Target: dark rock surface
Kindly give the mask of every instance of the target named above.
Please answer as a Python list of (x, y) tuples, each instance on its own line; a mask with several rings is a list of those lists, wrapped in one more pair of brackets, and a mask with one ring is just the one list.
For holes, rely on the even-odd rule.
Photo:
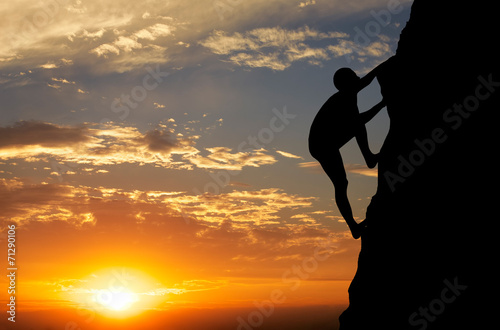
[(484, 329), (498, 327), (494, 308), (497, 303), (496, 265), (498, 258), (495, 245), (498, 216), (495, 206), (498, 194), (497, 160), (499, 123), (495, 121), (500, 110), (499, 34), (498, 11), (493, 1), (442, 1), (414, 0), (410, 19), (401, 34), (396, 56), (379, 80), (392, 124), (382, 150), (379, 165), (378, 190), (367, 211), (368, 227), (363, 236), (357, 271), (349, 289), (350, 305), (340, 318), (340, 330), (385, 329)]

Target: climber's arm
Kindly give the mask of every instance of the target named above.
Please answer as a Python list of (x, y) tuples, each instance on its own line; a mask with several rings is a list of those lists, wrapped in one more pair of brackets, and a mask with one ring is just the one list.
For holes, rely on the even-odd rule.
[(368, 122), (382, 109), (386, 106), (386, 104), (384, 100), (383, 100), (377, 104), (370, 109), (360, 114), (360, 122), (364, 125)]
[(358, 91), (362, 90), (363, 89), (369, 85), (377, 75), (378, 73), (378, 68), (380, 67), (377, 67), (360, 79), (359, 82)]
[(369, 85), (373, 80), (380, 72), (386, 64), (390, 63), (394, 59), (394, 55), (387, 60), (383, 62), (376, 67), (362, 78), (360, 79), (359, 86), (359, 91), (363, 89)]

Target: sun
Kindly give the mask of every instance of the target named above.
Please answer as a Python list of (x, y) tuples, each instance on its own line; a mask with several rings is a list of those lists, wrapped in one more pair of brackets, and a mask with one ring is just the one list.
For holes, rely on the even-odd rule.
[(137, 294), (127, 289), (121, 288), (119, 291), (113, 292), (109, 290), (95, 290), (97, 291), (93, 297), (94, 301), (105, 309), (113, 311), (125, 311), (131, 308), (139, 299)]
[(66, 289), (66, 298), (79, 304), (83, 308), (88, 309), (106, 317), (115, 318), (127, 318), (138, 314), (148, 309), (153, 308), (159, 303), (158, 297), (151, 296), (151, 292), (154, 292), (154, 288), (158, 285), (158, 281), (143, 272), (133, 269), (121, 267), (97, 270), (79, 281), (80, 286)]

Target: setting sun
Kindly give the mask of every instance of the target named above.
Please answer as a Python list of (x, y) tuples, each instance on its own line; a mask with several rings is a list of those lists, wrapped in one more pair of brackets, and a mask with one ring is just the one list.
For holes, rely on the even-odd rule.
[(138, 301), (137, 293), (129, 292), (125, 291), (119, 292), (112, 292), (105, 290), (98, 290), (93, 298), (95, 302), (103, 306), (104, 308), (116, 311), (124, 311), (130, 308), (134, 303)]
[(161, 292), (161, 285), (151, 277), (144, 273), (134, 269), (126, 268), (121, 268), (113, 268), (96, 271), (82, 279), (76, 280), (61, 284), (61, 289), (64, 293), (63, 298), (79, 305), (81, 310), (88, 310), (107, 317), (122, 318), (136, 315), (149, 308), (153, 308), (159, 303), (166, 298), (164, 288)]

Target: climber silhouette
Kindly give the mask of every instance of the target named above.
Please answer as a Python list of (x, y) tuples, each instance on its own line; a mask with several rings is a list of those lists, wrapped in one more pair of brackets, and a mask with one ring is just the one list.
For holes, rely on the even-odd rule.
[(333, 78), (333, 82), (338, 91), (326, 101), (317, 114), (311, 126), (309, 138), (309, 150), (311, 154), (320, 164), (334, 185), (336, 203), (352, 234), (355, 239), (359, 238), (365, 226), (365, 220), (359, 224), (355, 221), (347, 195), (348, 182), (342, 158), (339, 149), (355, 136), (366, 163), (369, 168), (375, 167), (377, 163), (377, 156), (370, 151), (365, 124), (373, 118), (386, 105), (383, 100), (367, 111), (360, 114), (357, 105), (357, 93), (370, 84), (383, 67), (384, 62), (362, 78), (358, 77), (354, 71), (349, 68), (342, 68), (336, 71)]

